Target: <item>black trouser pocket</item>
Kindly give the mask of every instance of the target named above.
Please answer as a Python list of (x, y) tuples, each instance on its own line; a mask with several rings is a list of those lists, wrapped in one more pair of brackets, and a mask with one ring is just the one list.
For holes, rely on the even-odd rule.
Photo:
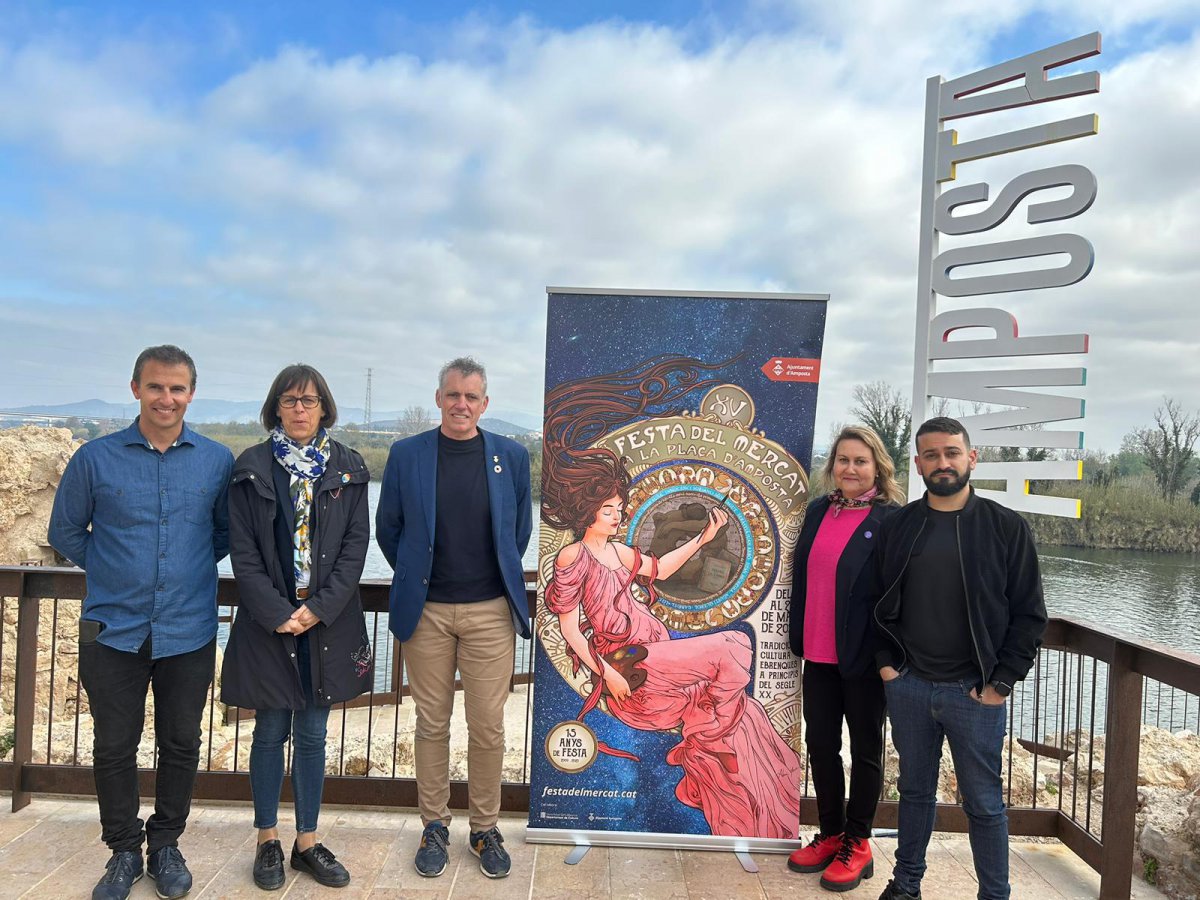
[(80, 645), (94, 644), (105, 627), (103, 623), (91, 620), (79, 618), (79, 637), (78, 641)]

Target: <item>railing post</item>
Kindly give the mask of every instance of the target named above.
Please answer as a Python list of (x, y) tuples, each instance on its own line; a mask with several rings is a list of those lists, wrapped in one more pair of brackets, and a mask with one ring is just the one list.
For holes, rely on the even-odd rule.
[(395, 692), (396, 704), (399, 705), (403, 703), (403, 666), (402, 643), (392, 635), (393, 645), (391, 679), (391, 687)]
[(1135, 819), (1137, 808), (1137, 775), (1139, 762), (1143, 676), (1133, 669), (1135, 648), (1116, 640), (1109, 668), (1105, 746), (1105, 774), (1102, 830), (1103, 860), (1101, 866), (1101, 898), (1129, 898), (1133, 874)]
[(15, 662), (13, 776), (11, 810), (15, 812), (29, 805), (32, 796), (22, 788), (23, 765), (32, 762), (32, 748), (35, 705), (35, 692), (39, 607), (39, 598), (25, 596), (24, 581), (22, 577), (22, 589), (18, 599), (18, 618)]

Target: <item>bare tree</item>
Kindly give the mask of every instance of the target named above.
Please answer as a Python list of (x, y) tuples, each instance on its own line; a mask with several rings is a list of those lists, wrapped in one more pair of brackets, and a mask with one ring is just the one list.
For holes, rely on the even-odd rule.
[(930, 417), (944, 417), (951, 416), (950, 403), (950, 399), (945, 397), (936, 397), (929, 406)]
[(432, 421), (427, 409), (419, 405), (411, 405), (402, 412), (398, 422), (400, 433), (410, 435), (420, 433), (432, 427)]
[(907, 472), (912, 424), (909, 400), (898, 390), (881, 380), (854, 387), (852, 394), (855, 404), (851, 411), (862, 423), (872, 428), (879, 436), (888, 450), (896, 469), (898, 478)]
[(1155, 411), (1155, 426), (1139, 429), (1131, 434), (1135, 443), (1144, 456), (1164, 499), (1172, 503), (1184, 488), (1188, 479), (1189, 464), (1195, 455), (1195, 445), (1200, 435), (1200, 415), (1194, 414), (1184, 415), (1180, 402), (1164, 396), (1164, 404)]

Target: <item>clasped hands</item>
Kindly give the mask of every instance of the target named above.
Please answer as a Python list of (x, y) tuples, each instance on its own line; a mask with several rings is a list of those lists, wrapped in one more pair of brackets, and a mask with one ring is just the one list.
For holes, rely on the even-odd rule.
[(305, 603), (294, 611), (289, 619), (275, 629), (277, 633), (298, 635), (303, 633), (319, 622), (318, 617), (309, 610)]

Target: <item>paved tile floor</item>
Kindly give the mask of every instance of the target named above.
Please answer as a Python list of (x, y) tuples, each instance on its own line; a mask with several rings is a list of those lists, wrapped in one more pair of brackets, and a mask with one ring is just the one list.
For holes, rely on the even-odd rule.
[[(733, 854), (721, 852), (593, 848), (577, 866), (565, 865), (566, 847), (524, 843), (524, 818), (507, 816), (500, 824), (513, 860), (513, 875), (497, 882), (484, 877), (466, 847), (466, 820), (456, 820), (451, 829), (451, 864), (440, 879), (418, 877), (411, 863), (422, 828), (414, 812), (327, 808), (323, 810), (321, 839), (338, 854), (353, 876), (346, 889), (328, 889), (288, 869), (288, 882), (274, 897), (387, 898), (525, 898), (577, 900), (592, 898), (677, 898), (687, 900), (750, 898), (830, 898), (817, 884), (817, 877), (789, 873), (783, 855), (755, 854), (758, 874), (745, 873)], [(39, 798), (19, 813), (7, 813), (9, 799), (4, 795), (0, 809), (0, 893), (1, 897), (56, 898), (88, 897), (109, 855), (100, 843), (96, 807), (93, 799)], [(251, 880), (254, 838), (248, 806), (203, 804), (196, 805), (181, 848), (196, 879), (191, 898), (264, 897)], [(1049, 900), (1097, 897), (1100, 878), (1060, 843), (1013, 843), (1010, 857), (1014, 896)], [(964, 836), (936, 835), (929, 852), (929, 870), (922, 893), (927, 900), (959, 900), (976, 896), (968, 843)], [(885, 887), (895, 846), (894, 838), (873, 840), (877, 875), (846, 897), (875, 898)], [(132, 897), (150, 900), (156, 895), (148, 877), (134, 886)], [(1160, 897), (1152, 888), (1135, 883), (1134, 897)]]

